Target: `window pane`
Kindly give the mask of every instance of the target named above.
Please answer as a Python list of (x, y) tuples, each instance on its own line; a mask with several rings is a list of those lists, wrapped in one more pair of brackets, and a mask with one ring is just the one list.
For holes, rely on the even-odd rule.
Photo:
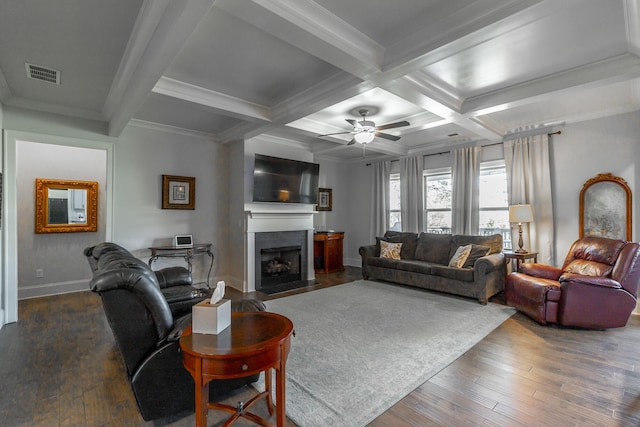
[(428, 211), (427, 214), (427, 232), (434, 233), (451, 233), (451, 211)]
[(481, 210), (480, 212), (479, 221), (480, 221), (479, 225), (481, 229), (509, 229), (508, 214), (508, 210), (485, 211)]
[(390, 230), (395, 231), (402, 231), (401, 222), (401, 217), (400, 212), (395, 211), (397, 212), (390, 212), (390, 223), (389, 221), (390, 226)]
[(441, 175), (427, 176), (426, 183), (426, 209), (451, 209), (452, 203), (452, 181), (450, 173), (445, 175)]
[(480, 191), (480, 200), (479, 202), (480, 208), (495, 208), (499, 207), (508, 208), (508, 199), (506, 173), (505, 168), (494, 168), (481, 170), (480, 181), (479, 185)]
[(395, 210), (400, 211), (401, 207), (400, 183), (399, 174), (392, 174), (390, 177), (390, 187), (389, 191), (390, 197), (390, 207), (389, 205), (390, 210)]

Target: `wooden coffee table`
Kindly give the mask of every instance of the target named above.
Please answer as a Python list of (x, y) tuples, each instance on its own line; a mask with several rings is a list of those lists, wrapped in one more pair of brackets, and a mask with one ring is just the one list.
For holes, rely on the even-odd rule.
[[(293, 331), (293, 324), (289, 319), (279, 314), (267, 312), (233, 312), (231, 316), (231, 325), (218, 335), (206, 334), (193, 334), (191, 328), (187, 329), (180, 339), (180, 345), (183, 352), (183, 364), (193, 377), (195, 382), (195, 399), (196, 427), (206, 427), (208, 410), (213, 408), (234, 414), (223, 424), (227, 427), (240, 417), (244, 417), (260, 425), (266, 426), (273, 425), (261, 417), (246, 411), (261, 398), (265, 397), (269, 414), (273, 415), (271, 370), (276, 369), (276, 419), (278, 427), (285, 426), (285, 366), (290, 347), (290, 342)], [(245, 404), (240, 404), (236, 407), (218, 403), (209, 403), (209, 382), (214, 379), (226, 379), (248, 376), (261, 372), (265, 372), (265, 391), (255, 396)]]

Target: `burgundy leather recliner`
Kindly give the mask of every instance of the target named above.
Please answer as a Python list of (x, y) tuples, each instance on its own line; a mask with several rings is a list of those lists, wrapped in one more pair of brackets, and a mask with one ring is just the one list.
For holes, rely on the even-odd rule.
[(542, 324), (555, 323), (562, 325), (596, 329), (624, 327), (636, 305), (638, 287), (640, 280), (640, 244), (625, 241), (595, 237), (585, 237), (574, 242), (561, 268), (542, 264), (522, 263), (517, 271), (508, 275), (505, 286), (505, 298), (507, 303)]

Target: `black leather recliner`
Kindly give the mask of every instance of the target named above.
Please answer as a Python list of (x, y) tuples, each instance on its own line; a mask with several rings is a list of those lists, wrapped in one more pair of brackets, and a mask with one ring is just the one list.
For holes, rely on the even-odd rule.
[[(124, 360), (128, 376), (142, 417), (147, 421), (195, 409), (194, 381), (183, 365), (179, 342), (181, 334), (191, 323), (191, 312), (179, 316), (174, 316), (167, 300), (156, 280), (156, 276), (147, 265), (119, 246), (112, 244), (103, 244), (84, 250), (91, 264), (95, 260), (94, 274), (89, 288), (100, 295), (105, 313), (120, 352)], [(213, 380), (210, 387), (210, 400), (215, 401), (228, 392), (257, 380), (258, 375), (228, 380)], [(260, 311), (266, 309), (263, 303), (256, 300), (232, 301), (232, 311)], [(99, 247), (103, 249), (109, 248), (113, 250), (94, 250)], [(171, 275), (164, 277), (169, 283)], [(192, 300), (193, 305), (199, 300)]]
[(174, 316), (178, 316), (190, 312), (193, 305), (212, 295), (211, 290), (194, 287), (191, 273), (186, 268), (178, 266), (165, 268), (160, 270), (154, 271), (143, 261), (135, 257), (126, 249), (112, 242), (104, 242), (92, 247), (86, 248), (84, 253), (94, 274), (99, 271), (123, 268), (134, 268), (149, 272), (149, 279), (159, 287), (169, 305)]

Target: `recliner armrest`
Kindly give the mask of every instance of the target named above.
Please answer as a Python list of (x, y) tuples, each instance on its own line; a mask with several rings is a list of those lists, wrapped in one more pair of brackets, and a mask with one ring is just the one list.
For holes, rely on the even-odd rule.
[(188, 327), (192, 325), (192, 313), (188, 313), (179, 318), (174, 321), (174, 325), (172, 330), (168, 335), (166, 341), (170, 342), (179, 340), (183, 333)]
[(176, 266), (174, 267), (170, 267), (154, 271), (159, 285), (161, 289), (171, 287), (177, 286), (192, 285), (193, 281), (192, 276), (188, 269), (180, 266)]
[(521, 263), (518, 269), (518, 272), (531, 276), (551, 280), (558, 281), (563, 272), (563, 270), (554, 266), (542, 264), (532, 263)]
[(595, 276), (586, 276), (573, 273), (566, 273), (561, 276), (559, 280), (562, 284), (567, 283), (572, 283), (588, 285), (604, 287), (606, 288), (619, 289), (622, 287), (620, 283), (611, 278)]

